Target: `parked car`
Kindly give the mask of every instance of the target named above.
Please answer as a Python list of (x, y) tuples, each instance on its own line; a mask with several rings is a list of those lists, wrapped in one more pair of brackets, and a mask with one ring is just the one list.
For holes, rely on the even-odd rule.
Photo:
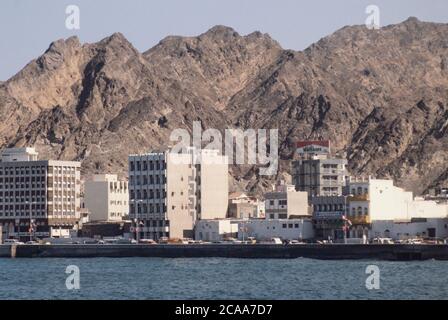
[(159, 237), (158, 243), (161, 244), (168, 244), (169, 239), (166, 237), (161, 237), (160, 239)]
[(374, 238), (372, 242), (372, 244), (394, 244), (394, 241), (390, 238)]
[(26, 244), (29, 245), (35, 245), (39, 243), (35, 241), (34, 241), (27, 241)]
[(302, 245), (306, 243), (302, 242), (301, 242), (297, 240), (291, 240), (289, 243), (289, 244), (294, 245)]
[(423, 244), (423, 241), (420, 239), (409, 239), (408, 242), (410, 244), (415, 244), (413, 245), (419, 244)]
[(83, 244), (98, 244), (98, 240), (93, 239), (91, 240), (87, 240), (83, 241)]
[(205, 243), (201, 240), (188, 240), (188, 244), (202, 244)]
[(271, 244), (282, 245), (283, 243), (281, 239), (276, 237), (274, 237), (267, 241), (263, 241), (260, 243), (265, 244)]
[(242, 240), (241, 242), (240, 240), (230, 237), (225, 239), (221, 242), (223, 243), (228, 244), (242, 244)]
[(14, 244), (19, 245), (23, 245), (24, 243), (19, 241), (16, 239), (5, 239), (4, 242), (4, 244), (8, 244), (10, 245)]
[(157, 244), (157, 242), (152, 239), (140, 239), (139, 242), (141, 244)]

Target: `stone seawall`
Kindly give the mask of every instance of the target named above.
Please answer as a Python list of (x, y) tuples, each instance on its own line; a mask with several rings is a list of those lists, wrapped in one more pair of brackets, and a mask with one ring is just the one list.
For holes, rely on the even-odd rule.
[(6, 245), (0, 245), (0, 258), (9, 257), (11, 256), (11, 247)]
[(57, 258), (79, 258), (110, 257), (114, 258), (127, 257), (151, 257), (174, 258), (188, 258), (211, 257), (262, 259), (282, 259), (307, 258), (329, 260), (360, 259), (389, 260), (402, 260), (400, 261), (433, 259), (440, 260), (448, 260), (448, 245), (286, 245), (234, 245), (209, 244), (205, 245), (22, 245), (16, 246), (15, 250), (11, 250), (11, 246), (0, 246), (0, 257), (11, 257), (11, 251), (16, 258), (36, 258), (40, 257)]

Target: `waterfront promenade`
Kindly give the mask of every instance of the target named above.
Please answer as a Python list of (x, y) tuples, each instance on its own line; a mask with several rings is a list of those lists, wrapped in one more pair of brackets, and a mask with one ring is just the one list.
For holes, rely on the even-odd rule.
[(64, 245), (51, 244), (53, 245), (0, 245), (0, 257), (7, 258), (83, 258), (106, 257), (114, 258), (145, 257), (178, 258), (236, 258), (259, 259), (285, 259), (306, 258), (326, 260), (367, 259), (399, 261), (422, 260), (448, 260), (448, 245), (346, 245), (342, 244), (322, 245), (317, 244), (295, 245), (268, 245), (258, 244), (254, 245), (224, 244), (176, 245)]

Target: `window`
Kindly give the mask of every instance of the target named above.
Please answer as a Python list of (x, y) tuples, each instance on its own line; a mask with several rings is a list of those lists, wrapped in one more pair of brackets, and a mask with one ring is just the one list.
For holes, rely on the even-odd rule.
[(285, 229), (287, 228), (287, 224), (283, 224), (282, 226), (284, 230)]
[(294, 226), (297, 230), (299, 228), (299, 224), (295, 224)]

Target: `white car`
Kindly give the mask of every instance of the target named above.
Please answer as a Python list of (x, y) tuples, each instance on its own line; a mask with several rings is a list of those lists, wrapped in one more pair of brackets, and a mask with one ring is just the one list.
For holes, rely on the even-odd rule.
[(4, 244), (10, 245), (14, 244), (19, 245), (23, 245), (24, 243), (19, 241), (15, 239), (6, 239), (5, 241), (4, 239)]

